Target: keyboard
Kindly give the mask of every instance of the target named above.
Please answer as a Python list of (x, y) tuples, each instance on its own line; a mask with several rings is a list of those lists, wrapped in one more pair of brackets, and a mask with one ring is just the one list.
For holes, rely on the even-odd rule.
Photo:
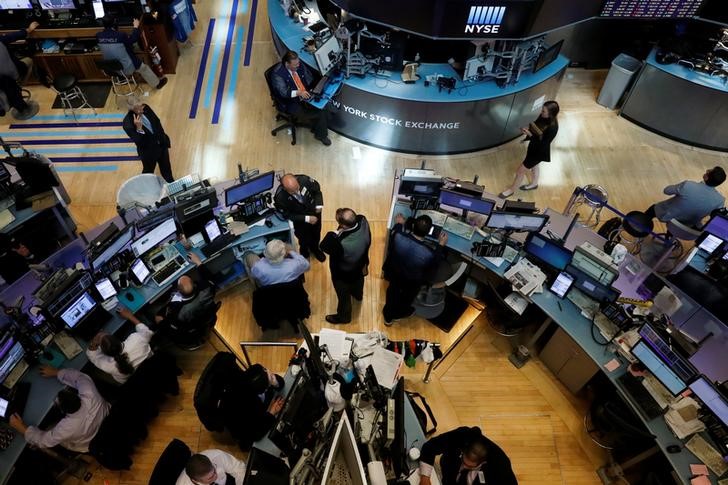
[(82, 349), (76, 340), (63, 331), (56, 334), (53, 341), (58, 348), (63, 354), (69, 360), (73, 358), (82, 352)]
[(171, 260), (153, 275), (152, 278), (158, 286), (163, 286), (185, 267), (185, 262), (181, 255)]
[(627, 373), (617, 378), (617, 379), (627, 393), (642, 415), (649, 420), (655, 419), (663, 414), (663, 410), (650, 393), (642, 384), (640, 380), (629, 373)]
[(717, 475), (721, 476), (728, 471), (728, 465), (723, 460), (721, 454), (702, 437), (696, 434), (685, 444), (686, 448), (691, 451), (694, 455)]
[(226, 233), (219, 236), (214, 240), (202, 248), (201, 251), (205, 256), (206, 258), (210, 258), (213, 255), (222, 250), (236, 240), (238, 236), (236, 236), (231, 233)]
[(171, 196), (183, 191), (184, 190), (191, 188), (195, 185), (200, 183), (199, 175), (195, 174), (191, 174), (183, 177), (172, 182), (165, 184), (167, 190), (167, 194)]
[(328, 75), (324, 75), (317, 83), (311, 91), (311, 93), (315, 96), (320, 96), (323, 92), (329, 80), (329, 76)]
[(588, 297), (576, 288), (572, 288), (567, 295), (567, 299), (576, 305), (581, 311), (581, 312), (586, 318), (593, 319), (595, 314), (599, 309), (599, 304), (594, 300)]

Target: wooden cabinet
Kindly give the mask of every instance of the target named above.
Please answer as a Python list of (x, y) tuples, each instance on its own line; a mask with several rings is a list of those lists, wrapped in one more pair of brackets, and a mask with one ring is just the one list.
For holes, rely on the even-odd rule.
[[(52, 77), (65, 73), (73, 74), (79, 82), (97, 82), (108, 81), (109, 78), (97, 67), (95, 61), (102, 58), (101, 54), (97, 52), (92, 53), (70, 54), (36, 54), (34, 58), (39, 67), (44, 70)], [(145, 62), (149, 64), (151, 62), (147, 53), (137, 52), (137, 55)]]
[(154, 24), (144, 24), (142, 27), (142, 34), (145, 36), (149, 46), (157, 46), (163, 69), (165, 74), (175, 74), (179, 55), (179, 49), (173, 29), (169, 26), (160, 23)]
[(558, 328), (541, 352), (539, 358), (574, 395), (598, 372), (599, 368), (584, 350), (562, 329)]

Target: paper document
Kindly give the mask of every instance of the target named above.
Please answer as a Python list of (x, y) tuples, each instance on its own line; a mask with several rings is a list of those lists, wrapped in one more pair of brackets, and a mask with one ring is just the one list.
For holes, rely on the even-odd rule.
[(319, 331), (319, 339), (318, 343), (319, 347), (326, 345), (328, 351), (334, 360), (343, 361), (348, 360), (349, 356), (350, 345), (347, 345), (346, 336), (346, 332), (339, 330), (324, 328)]
[(522, 315), (529, 303), (521, 294), (514, 291), (507, 296), (504, 300), (509, 307), (514, 311), (520, 315)]
[(0, 229), (4, 228), (15, 220), (14, 216), (9, 209), (6, 209), (0, 212)]
[(403, 356), (399, 354), (380, 347), (376, 347), (372, 355), (371, 362), (378, 384), (389, 390), (393, 388), (399, 375), (400, 369), (403, 362)]
[(694, 475), (709, 475), (708, 467), (703, 464), (691, 464), (690, 467), (691, 473)]
[(544, 282), (546, 278), (539, 268), (525, 259), (521, 259), (510, 269), (504, 274), (505, 278), (512, 284), (513, 289), (526, 296), (530, 295), (538, 289), (542, 288)]

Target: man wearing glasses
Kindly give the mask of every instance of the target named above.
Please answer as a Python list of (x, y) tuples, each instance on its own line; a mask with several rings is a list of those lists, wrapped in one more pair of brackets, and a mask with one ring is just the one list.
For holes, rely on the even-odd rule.
[(428, 440), (422, 447), (420, 462), (420, 485), (431, 485), (430, 477), (433, 471), (433, 466), (436, 455), (442, 455), (440, 465), (443, 485), (517, 485), (517, 480), (512, 470), (510, 460), (499, 446), (482, 435), (481, 430), (477, 427), (461, 427)]

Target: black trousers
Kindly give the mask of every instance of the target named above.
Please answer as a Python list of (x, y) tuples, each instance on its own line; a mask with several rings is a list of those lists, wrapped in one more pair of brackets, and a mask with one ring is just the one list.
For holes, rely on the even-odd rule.
[(421, 283), (413, 281), (394, 278), (390, 280), (386, 293), (386, 297), (385, 304), (382, 311), (384, 317), (387, 322), (411, 315), (414, 310), (412, 303), (416, 297), (421, 287)]
[(362, 300), (363, 296), (364, 277), (362, 274), (359, 278), (351, 279), (347, 280), (331, 278), (338, 300), (336, 317), (345, 322), (351, 321), (352, 315), (352, 297), (360, 301)]
[(298, 240), (300, 248), (300, 254), (305, 257), (309, 257), (311, 251), (319, 251), (319, 245), (321, 234), (321, 220), (320, 215), (315, 216), (319, 219), (314, 225), (306, 222), (298, 222), (294, 223), (294, 232)]
[(9, 105), (19, 111), (26, 111), (29, 107), (23, 98), (21, 89), (15, 80), (8, 76), (0, 76), (0, 91), (4, 92), (8, 100)]
[(326, 110), (320, 110), (311, 106), (307, 103), (303, 102), (298, 102), (291, 111), (298, 122), (312, 127), (314, 134), (316, 138), (324, 138), (328, 136), (328, 114)]
[(172, 174), (171, 165), (169, 155), (169, 150), (165, 148), (162, 153), (159, 159), (142, 159), (143, 169), (142, 173), (154, 173), (156, 165), (159, 166), (160, 173), (166, 182), (174, 182), (174, 177)]

